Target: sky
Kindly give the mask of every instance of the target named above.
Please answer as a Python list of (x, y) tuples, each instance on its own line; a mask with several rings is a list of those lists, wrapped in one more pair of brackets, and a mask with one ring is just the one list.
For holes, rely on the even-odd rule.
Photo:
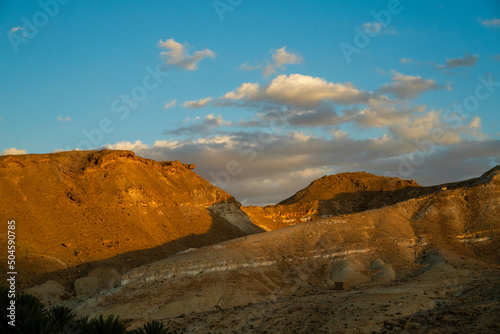
[(109, 148), (133, 150), (137, 155), (158, 160), (177, 160), (198, 165), (195, 170), (199, 175), (230, 193), (245, 205), (264, 205), (278, 203), (323, 175), (361, 171), (416, 180), (421, 185), (440, 184), (478, 176), (500, 163), (500, 1), (397, 1), (261, 1), (237, 0), (127, 1), (64, 0), (14, 1), (0, 2), (0, 154), (25, 154)]

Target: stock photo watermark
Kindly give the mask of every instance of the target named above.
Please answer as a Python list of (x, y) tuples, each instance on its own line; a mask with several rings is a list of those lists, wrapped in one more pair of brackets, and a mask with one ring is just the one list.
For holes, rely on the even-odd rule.
[(7, 312), (8, 324), (9, 325), (14, 327), (16, 322), (16, 278), (17, 274), (16, 267), (16, 235), (15, 231), (16, 227), (16, 223), (15, 220), (9, 220), (7, 225), (8, 235), (8, 254), (7, 271), (8, 293), (7, 298), (9, 299), (9, 303), (7, 308)]
[(14, 27), (8, 32), (7, 37), (13, 49), (16, 54), (20, 51), (18, 47), (22, 44), (28, 44), (30, 40), (36, 37), (40, 30), (47, 25), (51, 18), (54, 18), (59, 12), (62, 5), (68, 4), (71, 0), (41, 0), (37, 3), (41, 9), (36, 12), (30, 19), (26, 17), (21, 18), (23, 25)]
[(227, 12), (231, 12), (244, 1), (242, 0), (217, 0), (213, 1), (213, 6), (220, 20), (220, 21), (224, 21), (224, 14)]

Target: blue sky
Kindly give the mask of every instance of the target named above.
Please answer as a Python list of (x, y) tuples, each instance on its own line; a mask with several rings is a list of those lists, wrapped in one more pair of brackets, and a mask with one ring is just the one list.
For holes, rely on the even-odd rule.
[(139, 155), (160, 160), (178, 160), (199, 165), (196, 170), (201, 176), (225, 189), (245, 204), (265, 204), (278, 202), (322, 175), (348, 171), (364, 171), (413, 179), (422, 184), (449, 182), (478, 175), (500, 162), (500, 1), (254, 1), (242, 0), (198, 1), (42, 1), (3, 1), (0, 5), (0, 150), (3, 154), (38, 153), (102, 147), (132, 149)]

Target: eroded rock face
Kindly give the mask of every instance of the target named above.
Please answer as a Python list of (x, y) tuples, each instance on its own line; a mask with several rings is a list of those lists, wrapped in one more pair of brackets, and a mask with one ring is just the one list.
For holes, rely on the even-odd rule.
[(210, 211), (216, 215), (221, 217), (244, 232), (250, 234), (259, 233), (263, 231), (262, 229), (253, 224), (253, 223), (245, 212), (241, 210), (241, 206), (238, 202), (234, 201), (225, 201), (227, 202), (217, 203), (209, 207)]

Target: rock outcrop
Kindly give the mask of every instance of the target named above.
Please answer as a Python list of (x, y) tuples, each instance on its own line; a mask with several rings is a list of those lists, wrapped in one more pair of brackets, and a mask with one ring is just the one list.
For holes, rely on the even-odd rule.
[[(0, 217), (3, 221), (16, 220), (18, 269), (21, 287), (53, 279), (70, 286), (74, 279), (84, 276), (94, 268), (108, 266), (121, 273), (140, 265), (158, 260), (188, 248), (196, 248), (262, 231), (252, 223), (233, 197), (221, 189), (212, 185), (192, 171), (195, 166), (177, 161), (159, 162), (135, 156), (132, 151), (78, 151), (36, 155), (0, 156)], [(1, 239), (0, 246), (5, 248), (6, 239)], [(8, 263), (2, 259), (2, 265)]]

